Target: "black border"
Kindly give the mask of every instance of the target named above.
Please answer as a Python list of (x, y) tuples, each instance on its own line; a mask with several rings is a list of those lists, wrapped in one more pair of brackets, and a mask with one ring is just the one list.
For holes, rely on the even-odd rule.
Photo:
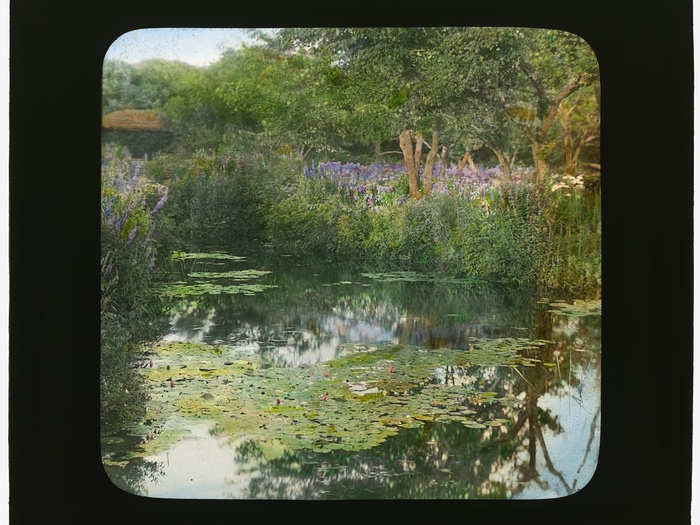
[[(10, 509), (12, 523), (193, 522), (229, 521), (252, 516), (333, 520), (343, 516), (364, 520), (378, 519), (377, 510), (389, 510), (392, 521), (413, 516), (441, 520), (453, 518), (474, 522), (603, 523), (686, 523), (690, 521), (692, 358), (692, 8), (689, 0), (657, 5), (634, 2), (491, 1), (458, 5), (329, 3), (322, 6), (224, 3), (212, 6), (179, 1), (53, 2), (46, 0), (13, 0), (11, 4), (10, 211)], [(113, 40), (126, 31), (146, 27), (271, 27), (287, 25), (472, 25), (550, 27), (575, 32), (587, 40), (599, 56), (603, 102), (602, 151), (603, 179), (603, 374), (602, 437), (598, 468), (592, 481), (581, 491), (564, 499), (533, 501), (408, 502), (258, 502), (148, 499), (126, 494), (112, 485), (100, 466), (97, 417), (99, 248), (98, 223), (100, 132), (100, 77), (103, 55)]]

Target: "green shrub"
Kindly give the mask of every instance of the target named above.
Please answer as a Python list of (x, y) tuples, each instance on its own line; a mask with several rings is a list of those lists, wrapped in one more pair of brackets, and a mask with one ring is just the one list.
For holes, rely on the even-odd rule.
[(134, 354), (130, 350), (139, 344), (155, 338), (161, 328), (156, 321), (161, 307), (159, 300), (149, 290), (156, 272), (157, 248), (153, 238), (159, 210), (168, 197), (163, 188), (154, 184), (145, 177), (131, 174), (130, 159), (117, 148), (105, 149), (105, 163), (102, 176), (101, 255), (100, 403), (101, 407), (100, 421), (103, 432), (118, 429), (140, 415), (144, 398), (138, 377), (131, 369)]
[[(272, 178), (257, 167), (240, 161), (226, 154), (208, 152), (200, 152), (192, 157), (180, 159), (180, 168), (172, 171), (169, 181), (170, 197), (166, 212), (167, 218), (166, 222), (176, 229), (175, 236), (164, 233), (164, 238), (169, 238), (168, 244), (180, 244), (173, 249), (197, 250), (210, 246), (220, 247), (225, 246), (239, 252), (260, 243), (264, 228), (266, 202), (274, 188), (268, 181)], [(149, 175), (153, 169), (155, 176), (161, 176), (164, 170), (162, 159), (148, 165)]]

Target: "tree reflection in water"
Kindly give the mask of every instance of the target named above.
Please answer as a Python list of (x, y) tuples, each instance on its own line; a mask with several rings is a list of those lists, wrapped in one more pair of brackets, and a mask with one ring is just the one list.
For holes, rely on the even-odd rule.
[(124, 467), (109, 468), (109, 478), (117, 487), (129, 493), (144, 495), (148, 493), (148, 484), (157, 482), (164, 474), (163, 465), (158, 461), (153, 461), (142, 458), (138, 458), (128, 462)]
[[(546, 311), (540, 311), (536, 336), (554, 341), (539, 357), (545, 362), (554, 362), (559, 355), (559, 367), (495, 367), (445, 368), (436, 372), (436, 380), (452, 384), (482, 383), (488, 391), (512, 394), (523, 401), (520, 406), (505, 406), (492, 402), (472, 405), (484, 420), (507, 419), (510, 424), (484, 429), (468, 429), (459, 424), (425, 423), (421, 429), (408, 429), (374, 449), (352, 453), (337, 450), (322, 454), (305, 451), (287, 453), (281, 458), (264, 462), (261, 451), (254, 442), (247, 442), (236, 450), (240, 463), (256, 462), (258, 470), (248, 486), (248, 496), (254, 498), (310, 499), (399, 498), (505, 498), (527, 493), (529, 497), (563, 496), (579, 490), (590, 478), (597, 459), (597, 442), (600, 426), (599, 384), (600, 380), (599, 321), (553, 319)], [(588, 435), (584, 445), (565, 452), (573, 458), (558, 467), (550, 454), (549, 443), (559, 438), (558, 449), (572, 430), (560, 422), (565, 415), (563, 400), (576, 402), (575, 420), (586, 414)], [(585, 407), (578, 396), (585, 388), (597, 404)], [(579, 325), (573, 333), (560, 329), (573, 324)], [(585, 342), (584, 348), (575, 349), (575, 339)]]
[[(324, 499), (501, 498), (564, 496), (581, 488), (591, 477), (596, 463), (600, 428), (600, 317), (570, 318), (552, 314), (521, 292), (496, 289), (398, 283), (378, 283), (366, 288), (360, 285), (318, 286), (343, 277), (272, 273), (265, 281), (280, 286), (257, 296), (238, 298), (219, 296), (199, 298), (196, 305), (181, 310), (174, 318), (171, 337), (230, 345), (262, 355), (268, 366), (301, 366), (336, 358), (344, 341), (376, 342), (386, 340), (430, 347), (447, 346), (464, 349), (474, 337), (529, 337), (553, 342), (529, 355), (551, 365), (446, 367), (436, 369), (434, 382), (471, 385), (515, 401), (504, 404), (493, 399), (468, 398), (476, 417), (484, 421), (505, 420), (487, 428), (466, 428), (460, 424), (425, 422), (421, 428), (405, 429), (375, 448), (359, 452), (335, 451), (320, 453), (307, 450), (286, 451), (282, 457), (266, 461), (259, 446), (251, 441), (235, 446), (235, 465), (221, 488), (221, 497), (238, 498)], [(110, 474), (115, 484), (131, 492), (144, 494), (163, 472), (155, 462), (136, 460)], [(242, 478), (249, 480), (244, 490), (241, 486)], [(198, 497), (194, 486), (191, 497)]]

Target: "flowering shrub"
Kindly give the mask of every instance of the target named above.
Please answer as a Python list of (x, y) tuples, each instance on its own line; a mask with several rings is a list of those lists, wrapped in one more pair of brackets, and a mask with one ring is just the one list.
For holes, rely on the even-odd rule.
[[(150, 182), (142, 174), (141, 164), (133, 163), (127, 154), (115, 147), (105, 147), (103, 160), (102, 179), (102, 194), (101, 205), (103, 226), (112, 229), (127, 245), (132, 243), (138, 234), (141, 240), (147, 238), (150, 228), (150, 218), (166, 204), (168, 197), (168, 190), (166, 186)], [(148, 201), (153, 199), (153, 195), (158, 197), (153, 207), (149, 210)]]
[(150, 322), (158, 306), (148, 289), (151, 283), (156, 259), (156, 247), (153, 237), (156, 221), (155, 216), (168, 200), (167, 188), (147, 181), (139, 164), (134, 163), (124, 151), (112, 145), (103, 149), (101, 215), (101, 416), (103, 424), (108, 421), (121, 425), (129, 415), (123, 411), (125, 404), (136, 407), (141, 396), (137, 377), (129, 372), (129, 359), (128, 348), (153, 336), (156, 328)]
[[(316, 164), (312, 159), (310, 166), (303, 166), (304, 181), (323, 181), (325, 190), (343, 195), (353, 202), (363, 202), (369, 207), (404, 203), (409, 186), (402, 181), (406, 178), (404, 164), (383, 164), (379, 163), (364, 165), (357, 163), (325, 162)], [(490, 192), (501, 182), (501, 171), (499, 167), (480, 169), (475, 172), (466, 167), (460, 169), (454, 164), (445, 167), (444, 173), (440, 175), (441, 166), (437, 163), (433, 166), (431, 194), (454, 194), (464, 197), (474, 198), (481, 197)], [(526, 184), (528, 170), (521, 169), (513, 172), (510, 180), (516, 184)], [(425, 166), (420, 166), (419, 177), (425, 178)]]
[[(504, 180), (498, 167), (475, 171), (449, 166), (440, 176), (440, 166), (435, 166), (431, 197), (415, 200), (408, 197), (408, 179), (401, 164), (313, 163), (303, 168), (304, 176), (294, 190), (272, 206), (267, 217), (268, 239), (276, 249), (302, 256), (317, 255), (335, 260), (388, 269), (436, 270), (511, 283), (553, 285), (563, 275), (568, 283), (559, 289), (567, 293), (597, 284), (594, 277), (599, 274), (599, 242), (599, 220), (591, 211), (591, 196), (584, 198), (579, 179), (560, 177), (549, 186), (533, 184), (528, 169), (515, 169), (508, 180)], [(567, 185), (572, 193), (550, 188), (559, 183)], [(570, 262), (562, 267), (565, 255)]]
[(571, 196), (573, 190), (584, 188), (584, 181), (582, 175), (575, 176), (571, 175), (552, 175), (552, 181), (551, 192), (559, 192), (567, 196)]

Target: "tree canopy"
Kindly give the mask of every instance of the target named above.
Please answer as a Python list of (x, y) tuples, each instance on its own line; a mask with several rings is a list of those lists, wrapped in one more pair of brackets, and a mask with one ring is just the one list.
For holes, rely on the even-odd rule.
[(474, 164), (472, 154), (490, 163), (498, 163), (507, 176), (516, 163), (535, 167), (534, 179), (541, 181), (551, 164), (570, 174), (580, 169), (581, 161), (592, 167), (598, 164), (599, 86), (597, 63), (593, 51), (580, 37), (563, 31), (523, 28), (450, 27), (392, 28), (286, 28), (264, 38), (262, 44), (228, 51), (210, 67), (198, 68), (177, 62), (151, 60), (134, 65), (108, 60), (104, 67), (104, 112), (120, 109), (156, 109), (187, 147), (217, 148), (220, 144), (240, 139), (240, 132), (272, 151), (305, 161), (311, 156), (330, 159), (346, 158), (351, 153), (377, 157), (385, 152), (402, 153), (414, 196), (418, 196), (418, 179), (421, 165), (431, 168), (437, 160)]

